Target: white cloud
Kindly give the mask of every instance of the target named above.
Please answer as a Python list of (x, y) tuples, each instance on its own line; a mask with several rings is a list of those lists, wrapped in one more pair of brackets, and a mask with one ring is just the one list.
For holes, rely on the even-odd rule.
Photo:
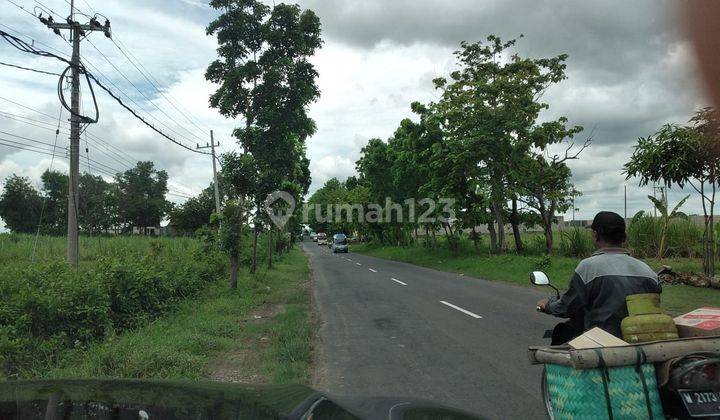
[[(543, 117), (567, 116), (572, 124), (584, 124), (587, 134), (596, 126), (595, 143), (572, 165), (576, 186), (586, 194), (577, 201), (583, 218), (602, 208), (621, 210), (623, 185), (628, 184), (632, 210), (646, 205), (648, 189), (639, 189), (633, 181), (626, 182), (620, 172), (637, 137), (650, 134), (664, 122), (685, 122), (694, 109), (704, 102), (699, 93), (690, 52), (677, 27), (672, 3), (652, 1), (572, 4), (556, 1), (471, 2), (411, 1), (336, 1), (302, 0), (301, 5), (315, 9), (322, 18), (325, 44), (313, 60), (319, 72), (320, 100), (310, 107), (310, 114), (317, 122), (318, 132), (306, 142), (314, 190), (331, 177), (343, 179), (352, 174), (361, 149), (371, 137), (389, 138), (403, 118), (413, 117), (409, 107), (412, 101), (428, 102), (438, 98), (430, 80), (449, 73), (456, 63), (452, 52), (462, 40), (475, 41), (495, 32), (506, 38), (526, 34), (517, 44), (522, 55), (547, 56), (568, 52), (568, 79), (547, 92), (544, 98), (552, 107)], [(231, 137), (232, 129), (243, 122), (225, 119), (207, 105), (214, 87), (204, 79), (205, 67), (216, 57), (214, 37), (205, 36), (205, 27), (216, 13), (199, 0), (103, 2), (88, 0), (93, 9), (110, 17), (116, 38), (145, 66), (166, 94), (198, 122), (198, 129), (160, 95), (111, 43), (100, 34), (91, 34), (90, 39), (151, 101), (141, 96), (88, 42), (83, 42), (83, 56), (136, 102), (152, 122), (190, 145), (209, 141), (208, 129), (213, 129), (222, 151), (237, 148)], [(103, 92), (96, 89), (102, 120), (87, 130), (137, 159), (152, 160), (169, 174), (173, 189), (185, 194), (200, 192), (212, 179), (211, 159), (175, 146), (137, 121)], [(54, 116), (59, 113), (55, 78), (3, 67), (0, 95)], [(49, 161), (26, 152), (18, 153), (0, 148), (0, 178), (15, 172), (37, 180)], [(22, 12), (7, 4), (2, 22), (60, 50), (70, 52), (68, 45)], [(2, 43), (0, 53), (8, 62), (53, 71), (62, 71), (63, 67), (57, 60), (27, 56)], [(53, 132), (0, 119), (0, 130), (45, 141), (54, 140)], [(90, 139), (90, 157), (119, 170), (125, 169), (106, 148)], [(53, 121), (0, 99), (0, 110)], [(45, 4), (57, 11), (68, 10), (64, 0), (46, 0)], [(687, 211), (699, 210), (699, 201), (691, 199)], [(90, 107), (89, 95), (84, 91), (84, 107)], [(58, 160), (55, 167), (67, 167), (64, 159)], [(67, 136), (60, 136), (60, 145), (67, 145)], [(672, 190), (670, 201), (683, 192)], [(29, 7), (30, 0), (17, 0)]]

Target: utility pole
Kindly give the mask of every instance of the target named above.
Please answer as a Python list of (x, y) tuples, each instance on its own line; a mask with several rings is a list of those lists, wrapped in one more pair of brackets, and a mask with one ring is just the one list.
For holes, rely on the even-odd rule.
[(218, 182), (217, 175), (216, 161), (215, 146), (219, 146), (219, 143), (215, 144), (214, 139), (213, 130), (210, 130), (210, 137), (211, 141), (209, 145), (203, 146), (202, 147), (197, 144), (196, 145), (197, 150), (210, 148), (211, 152), (213, 168), (213, 176), (214, 192), (216, 212), (218, 214), (220, 214), (220, 203)]
[(103, 31), (108, 38), (111, 38), (110, 25), (108, 19), (103, 26), (93, 17), (88, 24), (81, 24), (74, 20), (74, 0), (70, 1), (70, 13), (66, 23), (54, 22), (52, 16), (44, 19), (41, 14), (39, 20), (59, 35), (61, 29), (70, 31), (73, 50), (71, 58), (71, 115), (70, 120), (71, 124), (70, 137), (70, 164), (68, 198), (67, 245), (67, 262), (77, 269), (79, 256), (79, 233), (78, 220), (79, 160), (80, 126), (81, 122), (88, 122), (80, 113), (80, 76), (81, 72), (80, 51), (80, 40), (90, 31)]

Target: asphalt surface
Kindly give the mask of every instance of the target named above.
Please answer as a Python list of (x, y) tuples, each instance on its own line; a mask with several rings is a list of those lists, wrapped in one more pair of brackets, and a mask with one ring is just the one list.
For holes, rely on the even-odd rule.
[(319, 320), (317, 388), (332, 394), (359, 397), (406, 397), (422, 399), (468, 411), (490, 419), (545, 419), (540, 394), (540, 367), (529, 364), (527, 356), (527, 346), (546, 344), (542, 337), (545, 330), (553, 327), (558, 320), (535, 311), (535, 302), (545, 294), (532, 289), (479, 279), (353, 253), (333, 254), (326, 246), (307, 241), (302, 244), (309, 256), (314, 279), (314, 294)]

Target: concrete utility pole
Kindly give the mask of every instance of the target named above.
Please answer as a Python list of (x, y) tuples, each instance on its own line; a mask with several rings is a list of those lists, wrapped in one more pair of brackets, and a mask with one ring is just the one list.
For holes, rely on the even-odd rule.
[(625, 185), (624, 188), (624, 218), (627, 219), (627, 185)]
[(106, 20), (105, 25), (101, 25), (95, 18), (91, 19), (89, 24), (80, 24), (74, 20), (74, 0), (70, 1), (70, 15), (65, 23), (54, 22), (51, 16), (47, 19), (39, 19), (58, 34), (61, 29), (70, 31), (73, 49), (71, 60), (71, 98), (70, 163), (68, 196), (67, 251), (67, 262), (77, 268), (79, 256), (79, 234), (78, 219), (79, 159), (80, 125), (84, 120), (80, 113), (80, 76), (81, 72), (80, 51), (80, 39), (87, 33), (93, 31), (103, 31), (107, 37), (111, 37), (109, 21)]
[(210, 137), (211, 141), (209, 145), (203, 146), (196, 145), (197, 150), (210, 148), (211, 150), (213, 169), (214, 192), (216, 212), (218, 215), (220, 212), (220, 203), (218, 181), (217, 176), (216, 161), (215, 146), (219, 146), (219, 143), (215, 144), (214, 139), (213, 130), (210, 130)]

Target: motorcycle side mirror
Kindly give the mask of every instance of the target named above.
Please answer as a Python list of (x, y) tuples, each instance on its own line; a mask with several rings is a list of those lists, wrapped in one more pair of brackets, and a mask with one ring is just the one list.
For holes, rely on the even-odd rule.
[(546, 285), (550, 287), (555, 290), (557, 296), (559, 299), (560, 294), (558, 289), (550, 283), (548, 276), (544, 272), (540, 271), (533, 271), (530, 276), (531, 284), (536, 285)]
[(533, 285), (549, 285), (550, 283), (548, 276), (543, 272), (541, 271), (533, 271), (530, 276), (530, 280)]

